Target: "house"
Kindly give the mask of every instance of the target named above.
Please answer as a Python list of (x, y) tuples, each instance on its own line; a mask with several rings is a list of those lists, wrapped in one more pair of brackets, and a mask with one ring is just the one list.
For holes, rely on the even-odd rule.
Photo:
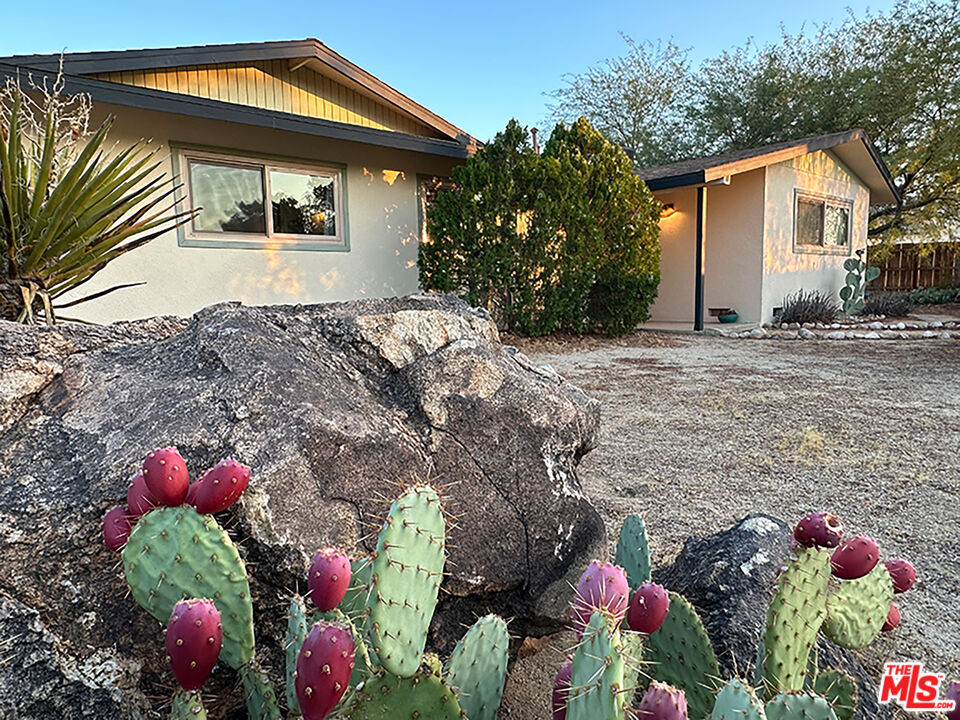
[(836, 296), (845, 279), (844, 261), (866, 247), (869, 206), (896, 203), (899, 195), (885, 164), (863, 130), (856, 129), (646, 168), (637, 172), (664, 205), (661, 222), (661, 279), (658, 298), (651, 309), (651, 322), (691, 324), (695, 330), (717, 319), (710, 316), (727, 307), (737, 311), (741, 322), (756, 323), (772, 321), (786, 296), (799, 290), (819, 290)]
[[(421, 232), (421, 202), (432, 190), (434, 178), (445, 178), (477, 148), (474, 138), (314, 39), (294, 41), (63, 54), (65, 92), (90, 94), (97, 123), (110, 114), (116, 117), (110, 138), (126, 146), (146, 137), (163, 146), (164, 168), (181, 182), (179, 206), (203, 207), (194, 222), (114, 261), (76, 294), (84, 295), (121, 283), (146, 281), (145, 285), (104, 296), (71, 310), (71, 314), (97, 322), (162, 314), (187, 315), (211, 303), (234, 299), (253, 304), (312, 302), (409, 293), (418, 290), (417, 247)], [(0, 57), (0, 75), (52, 81), (61, 63), (60, 54)]]

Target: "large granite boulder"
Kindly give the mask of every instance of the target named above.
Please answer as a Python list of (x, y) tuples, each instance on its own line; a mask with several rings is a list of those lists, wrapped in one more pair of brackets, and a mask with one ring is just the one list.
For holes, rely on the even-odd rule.
[[(768, 609), (778, 570), (791, 550), (791, 528), (779, 519), (760, 513), (747, 516), (732, 528), (709, 536), (689, 538), (674, 563), (654, 573), (654, 579), (689, 599), (700, 613), (712, 642), (725, 677), (741, 676), (751, 678), (756, 661), (758, 643), (766, 623)], [(839, 667), (857, 679), (860, 697), (855, 720), (893, 717), (889, 706), (880, 706), (877, 701), (877, 686), (880, 674), (868, 672), (855, 654), (831, 644), (821, 633), (818, 649), (820, 668)]]
[[(355, 554), (372, 548), (370, 536), (398, 483), (429, 477), (446, 487), (447, 507), (457, 523), (450, 533), (449, 570), (431, 638), (433, 648), (447, 651), (477, 614), (492, 611), (515, 618), (510, 630), (519, 637), (557, 630), (578, 570), (606, 544), (602, 521), (581, 490), (575, 467), (597, 440), (599, 407), (579, 390), (500, 342), (490, 318), (449, 297), (418, 296), (319, 306), (255, 308), (229, 304), (210, 307), (188, 320), (165, 318), (100, 327), (27, 328), (0, 323), (0, 716), (21, 718), (153, 717), (173, 687), (164, 663), (159, 625), (128, 598), (116, 559), (99, 540), (100, 515), (124, 497), (128, 480), (148, 449), (169, 444), (177, 445), (195, 474), (228, 454), (253, 467), (253, 480), (241, 503), (223, 514), (248, 563), (257, 616), (258, 654), (268, 668), (279, 668), (285, 597), (303, 581), (311, 553), (333, 543)], [(212, 712), (229, 715), (241, 702), (232, 671), (219, 669), (210, 682)]]

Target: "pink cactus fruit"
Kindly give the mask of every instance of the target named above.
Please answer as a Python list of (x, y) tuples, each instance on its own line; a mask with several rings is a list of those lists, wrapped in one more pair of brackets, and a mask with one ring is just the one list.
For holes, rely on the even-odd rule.
[(836, 577), (843, 579), (856, 579), (867, 575), (877, 565), (879, 558), (879, 549), (877, 543), (867, 536), (858, 535), (843, 542), (834, 552), (831, 558), (833, 573)]
[(899, 609), (896, 604), (891, 603), (888, 615), (881, 629), (884, 632), (888, 632), (899, 626), (901, 619), (901, 615)]
[(230, 458), (225, 458), (213, 467), (204, 472), (196, 481), (189, 486), (186, 502), (194, 506), (199, 513), (204, 514), (220, 512), (231, 506), (240, 496), (246, 488), (250, 479), (250, 468)]
[(168, 622), (165, 641), (167, 657), (178, 683), (186, 690), (195, 690), (201, 687), (209, 676), (218, 658), (222, 642), (222, 630), (220, 613), (210, 599), (190, 599), (181, 601), (175, 605)]
[(665, 588), (652, 582), (643, 582), (631, 596), (627, 613), (627, 625), (633, 631), (650, 634), (658, 630), (666, 618), (669, 608), (669, 594)]
[(149, 490), (144, 479), (142, 471), (136, 474), (132, 479), (127, 494), (127, 507), (131, 518), (135, 520), (153, 509), (159, 505), (159, 503)]
[(902, 558), (895, 558), (886, 562), (885, 566), (890, 574), (892, 580), (895, 593), (902, 593), (907, 591), (914, 585), (917, 576), (916, 571), (912, 563)]
[(572, 658), (566, 658), (560, 667), (555, 677), (552, 695), (552, 714), (553, 720), (565, 720), (566, 716), (568, 697), (572, 674)]
[(615, 626), (621, 622), (627, 610), (629, 591), (628, 581), (623, 570), (613, 564), (594, 561), (587, 566), (576, 587), (576, 595), (573, 605), (573, 624), (579, 638), (588, 623), (593, 612), (599, 609), (606, 611), (615, 619)]
[(840, 543), (845, 532), (840, 518), (833, 514), (826, 512), (815, 512), (807, 515), (799, 521), (794, 530), (794, 538), (796, 542), (805, 547), (836, 548)]
[(347, 689), (354, 665), (355, 647), (352, 635), (345, 627), (334, 623), (320, 622), (313, 626), (302, 646), (297, 661), (295, 681), (295, 690), (304, 720), (325, 720), (340, 700)]
[(102, 534), (105, 543), (110, 550), (116, 552), (122, 549), (126, 543), (131, 530), (131, 519), (125, 506), (117, 506), (108, 511), (102, 518)]
[(324, 548), (316, 553), (309, 570), (308, 583), (311, 598), (315, 606), (320, 610), (325, 612), (333, 609), (341, 602), (349, 586), (351, 575), (351, 565), (348, 556), (338, 549), (330, 548)]
[(151, 451), (144, 460), (142, 467), (143, 477), (150, 494), (157, 500), (158, 504), (168, 506), (176, 506), (183, 503), (187, 495), (189, 487), (189, 476), (185, 461), (174, 446)]
[(960, 720), (960, 681), (954, 681), (949, 684), (945, 693), (945, 700), (952, 700), (955, 704), (954, 709), (946, 713), (947, 720)]
[(637, 720), (688, 720), (687, 703), (683, 691), (665, 683), (654, 680), (650, 684), (639, 705), (636, 714)]

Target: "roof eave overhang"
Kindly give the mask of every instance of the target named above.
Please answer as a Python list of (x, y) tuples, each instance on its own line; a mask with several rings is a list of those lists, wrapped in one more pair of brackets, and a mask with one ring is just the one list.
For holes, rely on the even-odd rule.
[[(463, 159), (469, 157), (473, 148), (462, 142), (407, 134), (342, 123), (203, 98), (109, 82), (70, 74), (63, 76), (66, 91), (73, 93), (85, 93), (98, 102), (236, 123), (429, 154)], [(41, 81), (54, 82), (57, 71), (39, 70), (0, 63), (0, 77), (32, 77), (35, 82)]]

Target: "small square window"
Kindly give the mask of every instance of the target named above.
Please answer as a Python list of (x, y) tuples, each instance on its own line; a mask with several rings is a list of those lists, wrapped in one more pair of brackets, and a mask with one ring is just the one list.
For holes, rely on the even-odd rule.
[(852, 205), (846, 200), (822, 197), (798, 192), (796, 196), (794, 238), (794, 247), (796, 252), (814, 252), (844, 254), (848, 252), (850, 241), (850, 226)]
[(342, 210), (341, 169), (315, 167), (190, 151), (181, 154), (181, 172), (186, 179), (185, 190), (189, 206), (202, 209), (183, 233), (184, 244), (208, 247), (253, 247), (323, 249), (346, 248)]

